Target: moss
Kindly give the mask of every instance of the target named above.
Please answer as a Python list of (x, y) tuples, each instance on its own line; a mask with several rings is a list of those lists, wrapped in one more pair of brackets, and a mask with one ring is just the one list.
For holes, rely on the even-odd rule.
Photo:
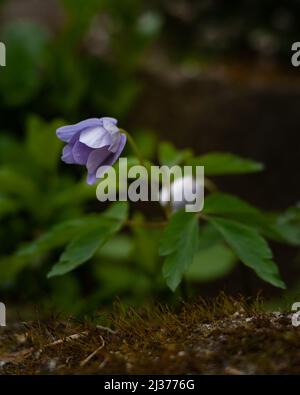
[(120, 305), (111, 314), (106, 314), (106, 328), (91, 321), (79, 322), (73, 319), (65, 320), (54, 318), (49, 320), (28, 322), (1, 331), (0, 360), (0, 372), (4, 374), (107, 374), (111, 373), (150, 374), (160, 373), (165, 374), (209, 373), (222, 374), (275, 374), (300, 373), (300, 329), (292, 326), (290, 317), (285, 313), (267, 313), (263, 311), (259, 300), (249, 301), (242, 298), (234, 299), (221, 295), (212, 301), (200, 300), (194, 303), (183, 303), (176, 312), (165, 305), (139, 311), (130, 308), (125, 311)]

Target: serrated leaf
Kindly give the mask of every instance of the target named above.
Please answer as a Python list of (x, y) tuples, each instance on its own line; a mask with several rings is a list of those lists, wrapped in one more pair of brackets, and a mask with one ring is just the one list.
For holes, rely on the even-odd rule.
[[(300, 228), (296, 233), (296, 227), (289, 226), (289, 224), (281, 224), (277, 216), (277, 215), (266, 213), (251, 205), (247, 202), (233, 195), (222, 193), (213, 193), (207, 197), (205, 201), (204, 214), (220, 216), (235, 220), (241, 223), (245, 223), (250, 226), (256, 229), (265, 236), (275, 241), (285, 242), (296, 246), (296, 240), (297, 234), (300, 235)], [(298, 246), (300, 242), (300, 236), (298, 239)]]
[(259, 214), (260, 212), (259, 210), (245, 201), (235, 196), (229, 194), (217, 192), (209, 195), (205, 201), (205, 205), (204, 209), (205, 213), (210, 214), (218, 214), (223, 213), (221, 214), (233, 213), (237, 212), (238, 213), (242, 213)]
[(171, 290), (175, 291), (188, 267), (193, 261), (195, 255), (198, 249), (198, 221), (196, 215), (191, 213), (188, 213), (182, 210), (174, 214), (173, 215), (163, 234), (159, 251), (161, 256), (166, 256), (163, 266), (163, 275), (166, 280), (167, 284)]
[(32, 256), (44, 253), (54, 248), (62, 246), (79, 233), (96, 226), (99, 220), (99, 215), (97, 216), (89, 216), (77, 219), (71, 220), (66, 221), (54, 226), (51, 230), (44, 234), (33, 242), (28, 244), (17, 251), (17, 256)]
[(299, 207), (295, 206), (290, 208), (284, 212), (279, 214), (274, 217), (273, 224), (273, 228), (282, 239), (282, 241), (288, 242), (290, 244), (296, 246), (300, 246), (300, 211)]
[(225, 240), (235, 253), (240, 260), (247, 266), (254, 270), (259, 277), (273, 285), (280, 288), (285, 288), (285, 285), (280, 276), (277, 265), (272, 260), (272, 253), (266, 241), (259, 234), (255, 229), (240, 223), (234, 221), (221, 218), (209, 218), (209, 222), (218, 230)]
[(218, 192), (210, 194), (205, 200), (203, 213), (210, 215), (220, 215), (243, 222), (244, 220), (250, 226), (254, 226), (260, 229), (268, 226), (269, 224), (267, 219), (263, 212), (251, 205), (247, 202), (235, 196), (228, 194)]
[(198, 166), (204, 166), (204, 171), (207, 176), (213, 176), (231, 174), (237, 174), (250, 173), (255, 172), (262, 171), (264, 167), (261, 163), (248, 159), (243, 158), (237, 155), (229, 153), (213, 152), (208, 154), (196, 157), (192, 159), (188, 162), (189, 165)]
[(80, 234), (70, 242), (61, 256), (59, 262), (56, 263), (48, 274), (48, 277), (51, 277), (67, 273), (76, 268), (91, 258), (101, 246), (115, 234), (119, 231), (127, 217), (128, 211), (128, 202), (119, 202), (112, 205), (99, 219), (98, 224), (92, 229)]

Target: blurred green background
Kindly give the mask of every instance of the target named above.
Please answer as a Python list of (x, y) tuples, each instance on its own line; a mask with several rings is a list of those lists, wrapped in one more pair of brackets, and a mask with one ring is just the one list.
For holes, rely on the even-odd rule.
[[(110, 241), (92, 261), (66, 276), (49, 279), (45, 276), (59, 254), (59, 249), (49, 254), (26, 257), (26, 253), (15, 253), (61, 221), (79, 219), (83, 214), (103, 210), (95, 198), (95, 189), (85, 185), (81, 169), (65, 166), (60, 161), (61, 143), (55, 138), (55, 129), (65, 123), (75, 123), (88, 117), (112, 116), (118, 118), (121, 126), (133, 132), (145, 156), (153, 159), (158, 140), (170, 139), (178, 148), (192, 147), (197, 154), (213, 150), (230, 151), (266, 163), (265, 173), (217, 180), (225, 191), (236, 193), (263, 208), (277, 210), (285, 208), (299, 200), (300, 90), (300, 71), (291, 65), (291, 44), (300, 39), (300, 1), (256, 1), (118, 0), (1, 0), (0, 5), (0, 39), (7, 47), (6, 67), (0, 69), (0, 299), (20, 309), (32, 309), (35, 305), (42, 311), (55, 310), (76, 313), (91, 311), (101, 305), (110, 305), (117, 297), (129, 304), (144, 304), (153, 300), (174, 301), (177, 297), (166, 289), (160, 276), (157, 248), (159, 234), (139, 230), (133, 238), (125, 233)], [(208, 263), (190, 271), (191, 293), (197, 295), (214, 295), (222, 289), (229, 293), (253, 295), (263, 287), (265, 295), (276, 297), (275, 290), (262, 284), (249, 272), (236, 267), (234, 260), (228, 251), (206, 248), (200, 260)], [(298, 294), (299, 267), (297, 249), (275, 246), (276, 257), (291, 292)], [(153, 208), (145, 207), (145, 216), (156, 215)]]

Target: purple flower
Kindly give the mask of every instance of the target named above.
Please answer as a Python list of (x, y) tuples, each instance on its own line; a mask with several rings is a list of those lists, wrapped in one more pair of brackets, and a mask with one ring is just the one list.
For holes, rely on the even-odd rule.
[(108, 117), (91, 118), (78, 123), (77, 124), (60, 127), (56, 132), (58, 138), (68, 144), (64, 147), (61, 159), (66, 163), (71, 164), (85, 165), (88, 171), (87, 182), (89, 185), (96, 183), (96, 173), (100, 166), (112, 166), (118, 159), (126, 143), (126, 135), (119, 130), (116, 119)]

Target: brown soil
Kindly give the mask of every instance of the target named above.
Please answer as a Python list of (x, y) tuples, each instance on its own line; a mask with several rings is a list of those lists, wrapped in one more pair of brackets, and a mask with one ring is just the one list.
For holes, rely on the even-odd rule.
[(222, 296), (209, 303), (202, 300), (193, 304), (183, 304), (177, 313), (163, 306), (140, 312), (130, 309), (125, 312), (120, 307), (107, 319), (104, 327), (91, 322), (78, 322), (72, 319), (63, 321), (56, 319), (18, 324), (10, 328), (1, 329), (0, 360), (0, 373), (5, 374), (113, 374), (117, 373), (130, 374), (265, 374), (300, 374), (300, 329), (292, 326), (290, 315), (283, 313), (265, 313), (257, 301), (250, 303), (244, 300), (235, 300)]

